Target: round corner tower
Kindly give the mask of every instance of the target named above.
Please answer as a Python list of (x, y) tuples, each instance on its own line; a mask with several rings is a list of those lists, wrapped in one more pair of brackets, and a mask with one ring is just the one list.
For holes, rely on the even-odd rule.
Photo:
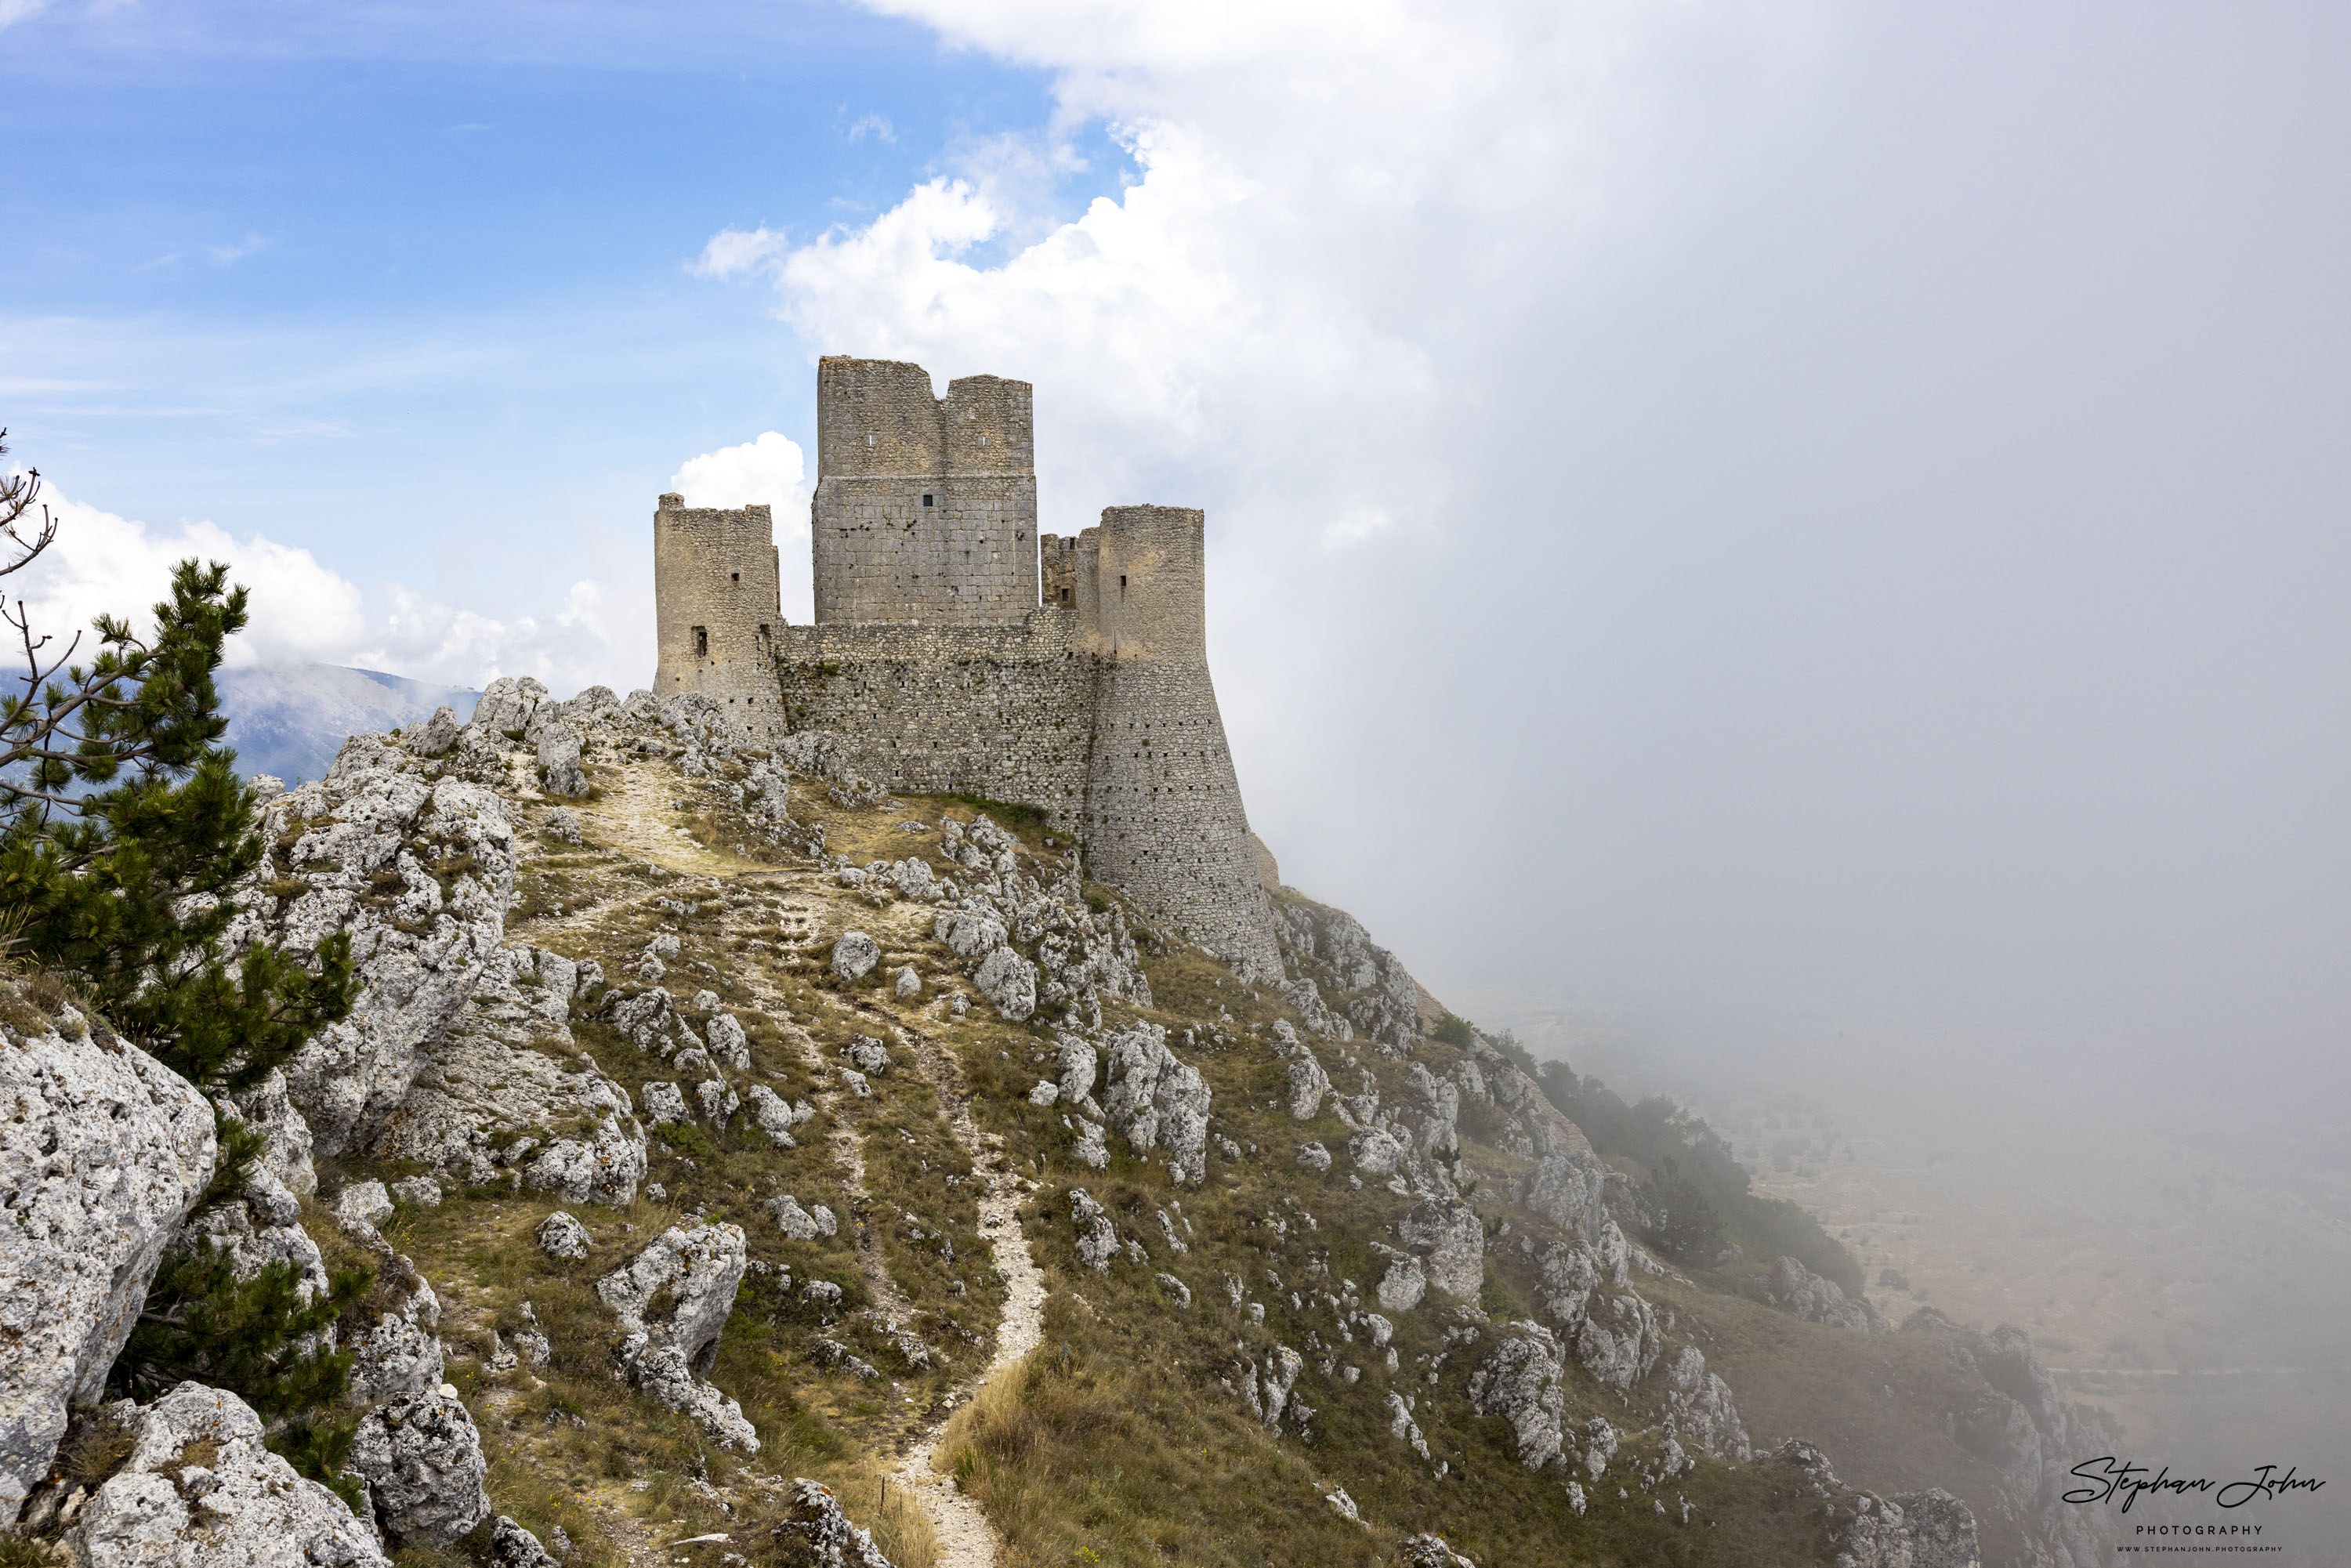
[(1077, 556), (1091, 557), (1092, 605), (1080, 604), (1080, 623), (1101, 661), (1082, 836), (1090, 873), (1125, 889), (1144, 909), (1256, 978), (1279, 979), (1282, 972), (1273, 925), (1206, 658), (1204, 514), (1196, 509), (1138, 505), (1104, 509), (1100, 528), (1081, 535)]
[(696, 691), (719, 704), (729, 729), (747, 739), (768, 739), (782, 730), (783, 710), (774, 661), (777, 631), (781, 627), (778, 563), (769, 506), (754, 505), (734, 509), (686, 507), (678, 493), (661, 495), (653, 523), (658, 662), (653, 693), (659, 698)]

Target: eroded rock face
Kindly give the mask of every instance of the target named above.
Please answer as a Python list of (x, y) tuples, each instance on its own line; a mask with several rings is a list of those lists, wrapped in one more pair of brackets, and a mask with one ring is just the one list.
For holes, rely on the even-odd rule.
[(1602, 1206), (1606, 1176), (1606, 1167), (1587, 1150), (1546, 1154), (1525, 1179), (1519, 1199), (1527, 1209), (1567, 1231), (1593, 1236), (1605, 1218)]
[[(232, 946), (266, 945), (305, 955), (338, 932), (348, 932), (362, 988), (350, 1016), (320, 1033), (288, 1064), (287, 1087), (323, 1155), (366, 1145), (404, 1101), (430, 1044), (456, 1018), (499, 948), (515, 867), (512, 827), (503, 803), (492, 790), (449, 775), (433, 782), (388, 769), (398, 755), (376, 746), (371, 753), (347, 746), (333, 774), (268, 801), (263, 814), (264, 862), (236, 891), (240, 912), (229, 933)], [(294, 883), (308, 891), (280, 897)]]
[(363, 1418), (350, 1451), (350, 1466), (368, 1480), (378, 1520), (387, 1536), (397, 1543), (447, 1546), (489, 1516), (490, 1504), (483, 1484), (487, 1471), (477, 1429), (460, 1399), (435, 1390), (377, 1406)]
[(136, 1319), (163, 1254), (211, 1175), (216, 1155), (213, 1108), (194, 1088), (148, 1055), (74, 1015), (44, 1035), (0, 1038), (0, 1521), (13, 1521), (26, 1494), (44, 1476), (67, 1426), (67, 1404), (95, 1400)]
[[(185, 1382), (143, 1409), (125, 1402), (115, 1407), (135, 1435), (135, 1447), (122, 1469), (98, 1489), (66, 1537), (67, 1551), (89, 1568), (381, 1568), (390, 1564), (372, 1531), (327, 1488), (298, 1476), (287, 1462), (265, 1448), (260, 1417), (232, 1394)], [(193, 1466), (186, 1452), (199, 1443), (213, 1447), (208, 1463)]]
[(747, 1264), (745, 1233), (732, 1223), (666, 1230), (627, 1265), (597, 1283), (599, 1296), (616, 1312), (622, 1333), (621, 1363), (642, 1390), (658, 1402), (694, 1417), (720, 1445), (756, 1453), (759, 1439), (737, 1403), (704, 1381), (716, 1357), (718, 1342)]
[(1564, 1413), (1562, 1349), (1558, 1338), (1539, 1323), (1514, 1322), (1473, 1375), (1469, 1386), (1471, 1406), (1481, 1415), (1502, 1416), (1511, 1425), (1517, 1459), (1528, 1469), (1539, 1469), (1562, 1455)]
[(1774, 1305), (1802, 1320), (1871, 1333), (1891, 1333), (1891, 1325), (1867, 1300), (1850, 1301), (1837, 1284), (1810, 1271), (1794, 1258), (1783, 1256), (1776, 1263), (1768, 1291)]
[(1457, 1198), (1432, 1197), (1424, 1198), (1398, 1222), (1397, 1232), (1404, 1244), (1424, 1259), (1428, 1284), (1461, 1301), (1476, 1301), (1483, 1283), (1484, 1227), (1475, 1208)]
[(1680, 1437), (1711, 1456), (1744, 1463), (1751, 1458), (1751, 1448), (1729, 1389), (1719, 1375), (1707, 1370), (1704, 1355), (1696, 1346), (1684, 1346), (1668, 1361), (1667, 1368), (1667, 1409)]
[(1662, 1338), (1652, 1307), (1637, 1294), (1629, 1291), (1595, 1298), (1573, 1340), (1580, 1365), (1597, 1380), (1619, 1390), (1626, 1389), (1653, 1368), (1662, 1350)]
[[(1824, 1511), (1840, 1568), (1981, 1568), (1977, 1524), (1966, 1506), (1938, 1488), (1885, 1500), (1865, 1491), (1850, 1497), (1848, 1507), (1839, 1494), (1847, 1491), (1819, 1448), (1802, 1440), (1789, 1440), (1776, 1451), (1776, 1458), (1799, 1469), (1813, 1495), (1827, 1500)], [(2095, 1558), (2074, 1559), (2036, 1552), (2032, 1560), (2037, 1563), (2088, 1568)]]
[(1108, 1061), (1108, 1082), (1103, 1103), (1113, 1127), (1126, 1137), (1138, 1155), (1159, 1146), (1165, 1148), (1170, 1174), (1177, 1182), (1196, 1184), (1204, 1179), (1207, 1118), (1212, 1093), (1198, 1070), (1175, 1057), (1167, 1048), (1164, 1027), (1139, 1021), (1103, 1040)]
[[(465, 1185), (484, 1185), (512, 1169), (533, 1190), (551, 1192), (563, 1202), (622, 1205), (632, 1200), (646, 1169), (645, 1134), (632, 1112), (627, 1092), (575, 1052), (568, 1021), (574, 998), (593, 981), (581, 967), (552, 952), (520, 946), (499, 948), (483, 967), (476, 986), (442, 1035), (426, 1044), (410, 1090), (370, 1142), (378, 1158), (418, 1161)], [(543, 1145), (523, 1133), (532, 1128), (574, 1130)]]
[(1276, 899), (1273, 907), (1282, 960), (1290, 978), (1282, 990), (1305, 1014), (1313, 1031), (1327, 1038), (1348, 1039), (1358, 1033), (1371, 1038), (1386, 1056), (1400, 1056), (1420, 1039), (1419, 987), (1393, 954), (1373, 943), (1362, 925), (1342, 911)]

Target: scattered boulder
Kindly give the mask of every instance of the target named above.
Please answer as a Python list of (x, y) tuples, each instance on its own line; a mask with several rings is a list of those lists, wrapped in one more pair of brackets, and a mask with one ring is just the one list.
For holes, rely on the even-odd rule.
[(68, 1422), (68, 1405), (94, 1401), (134, 1324), (167, 1247), (211, 1176), (216, 1155), (213, 1108), (194, 1088), (148, 1055), (73, 1013), (42, 1035), (0, 1036), (0, 1525), (13, 1521), (26, 1494), (45, 1477)]
[(395, 1543), (444, 1547), (469, 1531), (491, 1512), (484, 1484), (487, 1469), (476, 1427), (465, 1406), (452, 1392), (435, 1391), (375, 1407), (362, 1419), (350, 1450), (350, 1467), (368, 1480), (379, 1523)]
[(805, 1210), (792, 1195), (783, 1195), (765, 1206), (777, 1221), (779, 1229), (788, 1239), (805, 1241), (813, 1239), (820, 1236), (830, 1237), (838, 1233), (837, 1218), (829, 1207), (820, 1205)]
[(810, 1479), (798, 1479), (791, 1483), (791, 1518), (778, 1527), (778, 1535), (791, 1539), (814, 1568), (893, 1568), (887, 1558), (874, 1543), (870, 1532), (851, 1523), (831, 1490)]
[(490, 1568), (559, 1568), (559, 1559), (549, 1552), (537, 1537), (508, 1516), (499, 1515), (495, 1521), (488, 1544)]
[(843, 981), (855, 982), (872, 971), (880, 961), (881, 954), (878, 943), (870, 935), (853, 930), (843, 934), (833, 945), (831, 962), (833, 972)]
[(1082, 1187), (1071, 1190), (1071, 1214), (1076, 1235), (1076, 1248), (1081, 1261), (1096, 1272), (1106, 1272), (1112, 1260), (1121, 1254), (1119, 1236), (1105, 1209)]
[(1404, 1544), (1404, 1560), (1408, 1568), (1477, 1568), (1475, 1562), (1453, 1551), (1442, 1537), (1427, 1533), (1411, 1536)]
[(549, 1215), (538, 1226), (535, 1234), (538, 1246), (551, 1257), (564, 1260), (578, 1260), (587, 1257), (592, 1248), (592, 1239), (588, 1230), (575, 1217), (559, 1210)]
[[(89, 1499), (64, 1540), (70, 1560), (89, 1568), (391, 1568), (373, 1530), (328, 1488), (299, 1476), (286, 1460), (266, 1448), (262, 1420), (235, 1395), (185, 1382), (144, 1408), (126, 1402), (111, 1406), (135, 1440), (130, 1458)], [(211, 1456), (201, 1467), (186, 1462), (189, 1449), (209, 1447)]]
[(908, 1000), (919, 997), (922, 988), (921, 978), (912, 966), (904, 966), (897, 971), (893, 984), (893, 993), (898, 1000)]
[(715, 1361), (718, 1342), (747, 1265), (745, 1232), (731, 1223), (667, 1230), (624, 1267), (597, 1283), (598, 1294), (617, 1315), (622, 1335), (620, 1362), (640, 1388), (657, 1402), (692, 1416), (720, 1446), (757, 1452), (759, 1440), (737, 1402), (703, 1381)]
[(579, 817), (568, 807), (557, 807), (549, 811), (544, 821), (543, 829), (548, 837), (565, 844), (576, 846), (582, 842)]
[(1406, 1245), (1425, 1259), (1428, 1284), (1459, 1300), (1475, 1302), (1483, 1286), (1484, 1226), (1475, 1209), (1458, 1198), (1431, 1197), (1422, 1199), (1398, 1222), (1397, 1234)]
[(338, 1197), (335, 1210), (337, 1220), (343, 1228), (363, 1234), (373, 1230), (395, 1213), (395, 1207), (382, 1181), (371, 1179), (347, 1185)]
[(1545, 1155), (1521, 1185), (1518, 1200), (1531, 1212), (1572, 1233), (1592, 1236), (1605, 1218), (1602, 1205), (1607, 1168), (1587, 1150)]
[(1009, 946), (1001, 946), (989, 953), (973, 976), (973, 984), (1008, 1021), (1022, 1021), (1034, 1015), (1037, 1005), (1037, 967)]
[(1360, 1172), (1367, 1176), (1387, 1176), (1393, 1174), (1405, 1156), (1405, 1146), (1384, 1129), (1367, 1128), (1354, 1134), (1349, 1141), (1348, 1149), (1350, 1159)]
[(1301, 1166), (1320, 1174), (1327, 1175), (1332, 1167), (1332, 1157), (1327, 1148), (1318, 1141), (1299, 1146), (1296, 1162)]
[(772, 1090), (763, 1084), (752, 1084), (745, 1091), (743, 1098), (748, 1107), (751, 1120), (778, 1147), (796, 1147), (791, 1129), (814, 1117), (814, 1106), (804, 1100), (796, 1106), (787, 1103)]
[(689, 1113), (683, 1092), (677, 1083), (668, 1082), (652, 1082), (642, 1085), (638, 1098), (639, 1103), (648, 1119), (657, 1126), (689, 1120)]

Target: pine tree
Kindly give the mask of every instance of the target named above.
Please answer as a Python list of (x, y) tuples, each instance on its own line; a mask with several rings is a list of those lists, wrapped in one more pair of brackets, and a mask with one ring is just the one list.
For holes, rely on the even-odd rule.
[[(307, 956), (256, 945), (235, 959), (225, 951), (235, 883), (261, 862), (254, 791), (236, 776), (215, 681), (226, 641), (247, 623), (247, 595), (221, 563), (179, 562), (146, 636), (110, 614), (96, 619), (93, 656), (78, 664), (79, 632), (56, 653), (24, 601), (0, 594), (0, 621), (15, 632), (24, 661), (17, 690), (0, 692), (0, 952), (72, 980), (122, 1035), (213, 1094), (253, 1085), (349, 1010), (358, 988), (346, 936), (339, 934)], [(278, 1260), (239, 1281), (226, 1244), (200, 1236), (166, 1257), (109, 1383), (116, 1393), (151, 1397), (190, 1377), (235, 1392), (273, 1426), (272, 1444), (314, 1478), (333, 1484), (355, 1425), (335, 1415), (348, 1385), (350, 1354), (333, 1350), (332, 1329), (371, 1284), (368, 1270), (336, 1270), (325, 1295), (305, 1296), (294, 1266)], [(34, 471), (0, 474), (0, 580), (23, 570), (53, 544), (58, 529)], [(242, 1196), (264, 1140), (222, 1113), (217, 1166), (190, 1221)]]

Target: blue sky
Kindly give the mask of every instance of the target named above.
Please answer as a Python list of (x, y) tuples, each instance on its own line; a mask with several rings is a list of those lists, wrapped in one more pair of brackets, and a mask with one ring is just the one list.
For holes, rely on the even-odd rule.
[[(731, 225), (809, 233), (872, 217), (956, 144), (1041, 120), (1049, 111), (1044, 76), (946, 47), (916, 25), (819, 4), (638, 12), (517, 7), (54, 6), (7, 29), (11, 55), (36, 67), (42, 85), (0, 106), (11, 173), (0, 198), (15, 241), (0, 264), (0, 322), (12, 344), (4, 375), (16, 447), (69, 497), (154, 522), (193, 517), (308, 548), (345, 575), (462, 595), (480, 574), (559, 590), (565, 535), (580, 528), (624, 556), (654, 496), (684, 457), (778, 428), (800, 432), (811, 389), (792, 336), (735, 287), (685, 272), (709, 235)], [(1071, 201), (1118, 177), (1115, 147), (1069, 182)]]
[(365, 664), (437, 682), (536, 672), (561, 688), (647, 678), (653, 497), (684, 472), (777, 502), (789, 607), (806, 598), (785, 442), (809, 445), (813, 356), (844, 350), (1035, 382), (1044, 526), (1067, 531), (1121, 501), (1201, 505), (1209, 515), (1211, 653), (1250, 810), (1292, 882), (1359, 914), (1437, 990), (1487, 1018), (1599, 1017), (1737, 1056), (1823, 1034), (1966, 1040), (2041, 1072), (2128, 1082), (2145, 1063), (2339, 1071), (2351, 1016), (2351, 15), (2321, 4), (1873, 6), (1827, 0), (1091, 3), (1059, 0), (880, 0), (860, 6), (0, 3), (0, 39), (24, 88), (1, 103), (0, 423), (72, 503), (75, 541), (37, 593), (67, 614), (146, 596), (175, 552), (227, 553), (258, 595), (244, 657)]

